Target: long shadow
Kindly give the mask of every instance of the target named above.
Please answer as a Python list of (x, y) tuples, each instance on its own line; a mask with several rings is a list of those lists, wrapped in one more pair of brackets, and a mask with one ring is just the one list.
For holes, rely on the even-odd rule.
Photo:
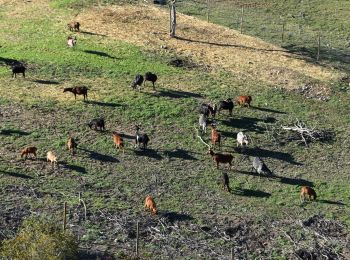
[(285, 177), (278, 177), (277, 175), (277, 178), (279, 178), (281, 183), (285, 184), (301, 186), (307, 186), (312, 187), (314, 186), (313, 182), (307, 180), (301, 179), (296, 179)]
[(337, 201), (323, 200), (317, 200), (317, 202), (328, 204), (335, 205), (345, 206), (347, 204)]
[(2, 65), (6, 65), (10, 66), (16, 64), (16, 63), (18, 64), (22, 62), (19, 61), (14, 59), (8, 58), (6, 58), (0, 57), (0, 64)]
[(107, 37), (107, 35), (95, 33), (93, 32), (84, 31), (80, 31), (80, 33), (87, 34), (87, 35), (91, 35), (100, 36)]
[(123, 133), (118, 133), (122, 138), (134, 140), (136, 139), (135, 135), (131, 135)]
[(61, 84), (57, 81), (47, 80), (33, 80), (31, 81), (39, 84), (53, 85), (56, 85)]
[(11, 136), (12, 135), (18, 135), (22, 136), (31, 135), (29, 134), (31, 133), (20, 130), (8, 129), (7, 129), (2, 129), (4, 130), (0, 130), (0, 134), (3, 135)]
[(181, 149), (174, 149), (176, 150), (168, 151), (164, 151), (164, 154), (170, 158), (176, 158), (186, 160), (198, 160), (198, 159), (194, 157), (190, 154), (191, 152)]
[(193, 217), (189, 216), (191, 215), (185, 214), (174, 212), (167, 212), (162, 214), (162, 216), (166, 218), (169, 222), (182, 221), (186, 221), (193, 220)]
[(85, 53), (97, 55), (103, 57), (105, 57), (113, 59), (117, 59), (116, 57), (112, 56), (107, 53), (99, 51), (88, 50), (84, 50)]
[(160, 97), (179, 98), (202, 98), (202, 96), (201, 94), (184, 91), (174, 90), (160, 90), (156, 93), (152, 95)]
[(134, 151), (135, 155), (140, 156), (144, 156), (158, 160), (161, 160), (163, 157), (156, 151), (152, 149), (147, 149), (149, 148), (142, 150), (136, 150)]
[(87, 104), (97, 105), (101, 106), (110, 107), (121, 107), (122, 105), (115, 103), (104, 102), (98, 101), (94, 101), (88, 100), (84, 102)]
[(288, 52), (284, 50), (272, 49), (262, 49), (251, 47), (246, 46), (242, 45), (233, 44), (221, 43), (212, 42), (199, 40), (190, 39), (179, 36), (177, 36), (176, 39), (185, 41), (211, 45), (215, 46), (226, 47), (231, 47), (245, 49), (253, 50), (257, 51), (276, 52), (283, 52), (287, 53)]
[(233, 192), (235, 195), (243, 196), (254, 197), (262, 198), (265, 197), (270, 197), (271, 195), (272, 194), (262, 191), (258, 190), (244, 189), (237, 189), (233, 190)]
[(63, 167), (69, 170), (78, 172), (84, 174), (88, 172), (86, 170), (85, 167), (83, 167), (75, 165), (71, 165), (64, 162), (63, 162), (60, 164), (64, 166)]
[(250, 172), (251, 171), (247, 171), (235, 170), (235, 172), (247, 175), (255, 176), (256, 177), (269, 178), (269, 179), (273, 178), (277, 178), (279, 177), (274, 175), (272, 176), (266, 175), (262, 175), (252, 171)]
[(294, 160), (293, 156), (288, 153), (281, 152), (277, 151), (272, 151), (264, 149), (258, 148), (248, 148), (250, 147), (243, 149), (239, 149), (240, 153), (248, 156), (257, 157), (272, 158), (276, 159), (290, 163), (294, 165), (298, 165), (300, 166), (304, 164), (300, 163), (299, 163)]
[(89, 149), (81, 148), (77, 148), (84, 151), (88, 153), (90, 158), (96, 160), (103, 162), (106, 162), (115, 163), (120, 161), (114, 157), (107, 155), (102, 154), (97, 152), (88, 150)]
[(262, 127), (257, 125), (257, 122), (261, 121), (265, 121), (263, 119), (248, 117), (242, 117), (239, 119), (231, 118), (228, 120), (221, 120), (221, 121), (224, 125), (232, 127), (236, 127), (244, 130), (245, 131), (252, 131), (258, 133), (263, 133), (267, 130), (266, 129)]
[(254, 106), (250, 106), (250, 108), (258, 110), (265, 112), (275, 113), (280, 114), (287, 114), (287, 113), (282, 111), (276, 110), (265, 108), (258, 107)]
[(11, 172), (0, 170), (0, 174), (1, 172), (2, 174), (10, 176), (15, 177), (26, 179), (33, 179), (33, 177), (23, 174), (19, 173)]

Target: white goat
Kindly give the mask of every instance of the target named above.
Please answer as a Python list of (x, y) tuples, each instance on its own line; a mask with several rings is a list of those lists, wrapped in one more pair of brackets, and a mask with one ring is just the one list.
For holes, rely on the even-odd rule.
[(70, 35), (67, 39), (67, 42), (68, 46), (72, 48), (73, 47), (76, 45), (76, 40), (77, 42), (76, 37), (71, 37)]
[(48, 163), (50, 160), (51, 164), (51, 165), (55, 166), (56, 163), (57, 165), (57, 157), (52, 151), (48, 151), (47, 154), (47, 159)]
[(247, 137), (243, 132), (239, 132), (237, 135), (237, 147), (239, 146), (243, 146), (248, 145), (249, 141), (248, 143), (248, 139)]
[(202, 132), (206, 133), (207, 121), (207, 116), (203, 114), (201, 114), (199, 118), (199, 125), (202, 129)]

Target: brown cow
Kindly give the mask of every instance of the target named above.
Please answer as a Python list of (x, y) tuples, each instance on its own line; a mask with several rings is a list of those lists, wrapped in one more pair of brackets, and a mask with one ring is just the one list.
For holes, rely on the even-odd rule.
[(250, 96), (238, 96), (236, 99), (236, 103), (241, 106), (246, 106), (250, 107), (250, 104), (252, 100), (252, 97)]
[(22, 159), (24, 155), (25, 156), (25, 160), (29, 154), (33, 154), (33, 155), (35, 158), (36, 160), (37, 154), (36, 156), (37, 148), (33, 146), (31, 146), (24, 148), (21, 152), (21, 157)]
[(317, 196), (315, 190), (312, 188), (307, 186), (303, 186), (301, 189), (300, 195), (300, 199), (303, 201), (305, 201), (305, 199), (307, 196), (309, 200), (316, 200)]
[(123, 138), (122, 140), (121, 136), (114, 132), (112, 135), (113, 139), (115, 145), (118, 150), (122, 149), (124, 155), (124, 147)]
[(144, 210), (145, 209), (146, 211), (148, 207), (150, 209), (152, 214), (157, 214), (158, 211), (155, 203), (152, 197), (151, 196), (147, 196), (145, 200)]

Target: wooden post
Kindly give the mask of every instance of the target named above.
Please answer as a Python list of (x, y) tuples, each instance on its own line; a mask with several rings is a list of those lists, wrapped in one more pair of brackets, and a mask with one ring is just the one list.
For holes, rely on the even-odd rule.
[(210, 11), (209, 0), (205, 1), (207, 2), (207, 21), (209, 24), (209, 15)]
[(234, 260), (234, 248), (232, 246), (231, 251), (231, 260)]
[(67, 208), (67, 202), (64, 202), (63, 218), (63, 232), (65, 232), (67, 220), (66, 218)]
[(84, 210), (84, 218), (86, 222), (87, 216), (87, 210), (86, 205), (84, 201), (81, 197), (81, 193), (79, 191), (79, 203), (83, 204)]
[(136, 232), (136, 257), (138, 260), (139, 256), (139, 221), (137, 221)]
[(176, 7), (175, 9), (176, 0), (170, 0), (170, 37), (173, 38), (175, 37), (176, 33)]
[(320, 50), (321, 40), (320, 39), (321, 37), (319, 32), (318, 37), (318, 42), (317, 57), (317, 61), (319, 61), (320, 55)]
[(285, 24), (283, 21), (282, 26), (282, 35), (281, 38), (283, 44), (284, 41), (284, 36), (285, 28)]
[(241, 12), (241, 16), (240, 31), (241, 35), (243, 32), (243, 22), (244, 10), (244, 6), (242, 6)]

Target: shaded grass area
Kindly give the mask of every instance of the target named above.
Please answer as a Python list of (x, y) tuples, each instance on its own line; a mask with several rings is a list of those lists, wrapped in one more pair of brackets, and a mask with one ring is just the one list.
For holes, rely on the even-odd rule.
[[(116, 240), (118, 247), (130, 253), (128, 246), (133, 242), (134, 236), (123, 237), (124, 228), (118, 235), (112, 231), (108, 213), (127, 219), (140, 219), (146, 223), (149, 219), (142, 209), (144, 196), (153, 195), (162, 215), (173, 223), (181, 222), (189, 228), (194, 225), (208, 233), (184, 231), (184, 235), (190, 237), (198, 233), (214, 252), (216, 245), (223, 243), (221, 236), (209, 236), (208, 231), (216, 229), (210, 223), (228, 223), (239, 217), (252, 219), (257, 222), (262, 219), (282, 220), (288, 218), (303, 219), (315, 214), (322, 214), (331, 219), (339, 219), (349, 224), (349, 210), (344, 205), (349, 205), (349, 182), (344, 182), (348, 177), (349, 166), (347, 162), (349, 145), (348, 112), (349, 96), (336, 92), (328, 103), (309, 100), (292, 93), (266, 88), (259, 81), (241, 82), (228, 72), (209, 73), (199, 69), (189, 70), (168, 66), (163, 56), (149, 55), (139, 48), (109, 39), (102, 40), (93, 34), (78, 35), (78, 46), (74, 51), (65, 47), (65, 32), (59, 27), (55, 27), (48, 17), (45, 22), (33, 20), (15, 35), (24, 43), (4, 46), (3, 54), (5, 63), (12, 60), (23, 60), (29, 64), (28, 79), (11, 79), (5, 66), (0, 67), (1, 91), (0, 108), (2, 125), (0, 131), (0, 151), (1, 163), (0, 174), (1, 198), (6, 207), (24, 201), (30, 210), (22, 212), (57, 216), (61, 214), (61, 205), (67, 200), (71, 211), (68, 222), (80, 226), (75, 231), (81, 235), (81, 246), (89, 245), (101, 250), (109, 250), (116, 253), (115, 247), (105, 247), (107, 237), (108, 243)], [(235, 107), (232, 119), (224, 112), (217, 118), (218, 130), (224, 135), (222, 151), (234, 154), (234, 170), (229, 170), (223, 166), (217, 170), (205, 147), (195, 136), (194, 125), (198, 124), (198, 105), (203, 102), (216, 101), (248, 92), (254, 97), (252, 109)], [(317, 143), (306, 148), (291, 142), (280, 147), (271, 136), (271, 127), (294, 122), (295, 118), (325, 128), (334, 128), (337, 134), (334, 144)], [(133, 91), (129, 86), (133, 76), (148, 70), (154, 71), (160, 76), (156, 92), (147, 86), (141, 92)], [(250, 161), (243, 159), (247, 156), (261, 156), (275, 174), (277, 178), (265, 178), (252, 172)], [(62, 93), (63, 86), (86, 83), (91, 91), (87, 102)], [(321, 200), (315, 203), (302, 205), (298, 199), (301, 185), (314, 186)], [(150, 136), (149, 148), (145, 150), (134, 148), (135, 123), (141, 124), (141, 130)], [(249, 134), (253, 141), (252, 146), (245, 150), (237, 150), (235, 139), (237, 132), (242, 130)], [(232, 194), (225, 193), (216, 183), (222, 171), (227, 171), (231, 180)], [(19, 158), (19, 150), (28, 145), (38, 146), (38, 160)], [(103, 132), (90, 130), (86, 125), (92, 118), (105, 117), (107, 130)], [(111, 134), (114, 130), (125, 138), (126, 154), (118, 153), (113, 144)], [(83, 216), (77, 199), (80, 191), (88, 207), (88, 221), (84, 222), (76, 216)], [(71, 157), (65, 145), (69, 135), (76, 138), (78, 145), (77, 154)], [(54, 168), (45, 160), (47, 150), (54, 150), (58, 157), (58, 167)], [(162, 252), (147, 239), (143, 250), (147, 252)], [(46, 39), (28, 38), (37, 26), (43, 29), (40, 33)], [(184, 249), (182, 257), (194, 254), (186, 244), (177, 244)], [(9, 34), (0, 31), (0, 38), (2, 42)], [(287, 256), (277, 249), (276, 255), (280, 257)], [(279, 245), (294, 248), (287, 241)], [(5, 25), (13, 21), (9, 18), (1, 22)], [(209, 142), (209, 133), (202, 138)], [(68, 19), (68, 14), (59, 19)], [(226, 243), (224, 248), (232, 246)]]

